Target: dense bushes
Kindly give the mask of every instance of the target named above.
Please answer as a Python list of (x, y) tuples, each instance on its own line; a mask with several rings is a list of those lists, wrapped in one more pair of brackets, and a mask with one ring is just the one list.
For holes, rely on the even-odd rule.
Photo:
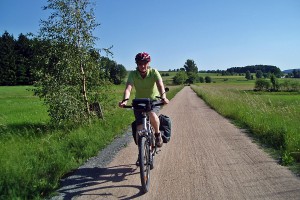
[(255, 81), (255, 85), (254, 90), (257, 91), (280, 91), (295, 92), (299, 92), (300, 90), (300, 85), (299, 81), (285, 80), (281, 83), (273, 76), (272, 75), (270, 80), (264, 79), (258, 79)]

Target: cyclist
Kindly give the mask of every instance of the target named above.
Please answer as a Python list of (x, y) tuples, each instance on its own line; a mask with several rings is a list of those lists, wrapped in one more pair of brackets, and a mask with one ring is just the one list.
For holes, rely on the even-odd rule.
[[(151, 58), (149, 54), (145, 52), (141, 52), (136, 55), (135, 60), (137, 65), (136, 70), (130, 72), (126, 85), (124, 92), (124, 99), (129, 99), (132, 88), (135, 87), (136, 93), (134, 98), (149, 98), (155, 100), (157, 96), (161, 96), (164, 104), (168, 104), (170, 102), (167, 98), (165, 93), (165, 89), (160, 73), (155, 69), (150, 67)], [(149, 113), (150, 122), (154, 129), (155, 135), (155, 140), (157, 147), (162, 147), (163, 141), (159, 129), (160, 121), (159, 123), (158, 113), (161, 106), (155, 106)], [(137, 128), (137, 132), (143, 128), (142, 121), (142, 113), (138, 111), (134, 111), (134, 113), (136, 120)], [(119, 102), (119, 106), (122, 107), (127, 104), (127, 100), (122, 102)]]

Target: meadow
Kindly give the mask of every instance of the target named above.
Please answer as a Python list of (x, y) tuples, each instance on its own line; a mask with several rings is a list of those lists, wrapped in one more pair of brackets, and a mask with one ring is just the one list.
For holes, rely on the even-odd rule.
[[(133, 113), (125, 109), (120, 109), (116, 106), (118, 101), (122, 99), (122, 95), (125, 85), (114, 86), (111, 96), (111, 103), (103, 108), (104, 120), (96, 120), (84, 126), (76, 128), (71, 127), (56, 129), (50, 126), (46, 107), (38, 97), (33, 96), (30, 86), (0, 87), (0, 180), (0, 199), (40, 199), (50, 196), (59, 186), (59, 182), (61, 178), (84, 163), (87, 159), (95, 155), (102, 149), (127, 130), (133, 119)], [(220, 114), (230, 119), (239, 126), (247, 130), (249, 134), (274, 153), (282, 164), (289, 165), (300, 159), (300, 129), (299, 125), (300, 113), (300, 106), (299, 93), (293, 92), (253, 92), (255, 80), (248, 81), (242, 76), (224, 76), (213, 74), (199, 74), (203, 77), (211, 75), (213, 83), (200, 83), (191, 86), (195, 92)], [(171, 89), (167, 94), (170, 100), (184, 86), (167, 86)], [(169, 73), (169, 76), (162, 76), (165, 82), (171, 85), (174, 72)]]
[[(102, 149), (127, 130), (133, 119), (133, 113), (125, 109), (121, 109), (117, 107), (117, 102), (122, 99), (122, 93), (124, 89), (124, 85), (114, 86), (114, 91), (111, 95), (111, 104), (103, 108), (104, 116), (104, 120), (96, 120), (91, 123), (81, 127), (76, 128), (68, 127), (57, 129), (50, 126), (46, 107), (38, 97), (33, 96), (32, 87), (24, 86), (20, 86), (0, 87), (0, 91), (1, 95), (0, 102), (0, 199), (41, 199), (49, 196), (58, 188), (60, 179), (66, 174), (77, 168), (81, 165), (89, 158), (96, 155)], [(171, 86), (167, 96), (171, 99), (183, 86)]]
[(214, 109), (222, 115), (230, 119), (239, 126), (248, 130), (251, 136), (257, 139), (264, 146), (272, 148), (282, 164), (287, 165), (293, 164), (296, 161), (300, 161), (300, 128), (299, 124), (300, 114), (300, 105), (299, 92), (253, 92), (254, 84), (255, 84), (253, 80), (249, 81), (238, 78), (230, 77), (213, 77), (214, 83), (208, 84), (201, 84), (193, 85), (192, 89)]

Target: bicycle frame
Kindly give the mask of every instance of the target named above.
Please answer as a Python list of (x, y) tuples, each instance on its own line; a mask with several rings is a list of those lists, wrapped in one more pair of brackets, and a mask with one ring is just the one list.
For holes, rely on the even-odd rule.
[(140, 175), (141, 179), (142, 189), (144, 193), (148, 192), (150, 184), (150, 170), (153, 169), (154, 165), (154, 157), (157, 152), (157, 148), (154, 141), (154, 134), (153, 129), (150, 122), (150, 118), (148, 113), (152, 110), (153, 106), (160, 105), (162, 105), (162, 103), (155, 104), (153, 100), (147, 99), (134, 99), (137, 101), (133, 101), (133, 105), (131, 106), (124, 106), (124, 108), (129, 108), (141, 111), (142, 113), (142, 128), (141, 130), (137, 130), (138, 139), (139, 155)]
[(147, 112), (143, 112), (142, 114), (143, 116), (142, 120), (143, 122), (143, 126), (142, 130), (138, 130), (137, 133), (139, 138), (142, 137), (146, 137), (148, 141), (149, 139), (149, 144), (151, 147), (155, 147), (153, 154), (156, 153), (157, 148), (156, 147), (154, 143), (154, 133), (151, 125), (149, 116)]
[[(141, 130), (137, 130), (138, 139), (139, 155), (140, 175), (141, 179), (142, 189), (144, 193), (148, 192), (150, 183), (150, 170), (153, 169), (154, 163), (154, 156), (157, 152), (157, 147), (154, 141), (154, 132), (150, 122), (150, 118), (148, 112), (150, 112), (154, 106), (160, 106), (165, 104), (163, 102), (159, 103), (154, 103), (156, 102), (147, 98), (142, 98), (140, 99), (134, 99), (132, 105), (128, 106), (124, 105), (123, 108), (130, 108), (136, 110), (142, 111), (142, 116), (143, 127)], [(169, 89), (165, 87), (165, 92), (169, 91)], [(158, 96), (157, 96), (155, 97), (159, 99), (164, 99)], [(122, 102), (130, 100), (128, 99), (124, 99)]]

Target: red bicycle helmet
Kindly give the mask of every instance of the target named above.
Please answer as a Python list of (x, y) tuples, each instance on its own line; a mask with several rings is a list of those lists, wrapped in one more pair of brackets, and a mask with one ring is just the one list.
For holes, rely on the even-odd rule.
[(150, 62), (151, 60), (150, 54), (149, 54), (145, 52), (140, 52), (142, 53), (138, 53), (135, 58), (136, 63), (140, 61), (145, 61)]

